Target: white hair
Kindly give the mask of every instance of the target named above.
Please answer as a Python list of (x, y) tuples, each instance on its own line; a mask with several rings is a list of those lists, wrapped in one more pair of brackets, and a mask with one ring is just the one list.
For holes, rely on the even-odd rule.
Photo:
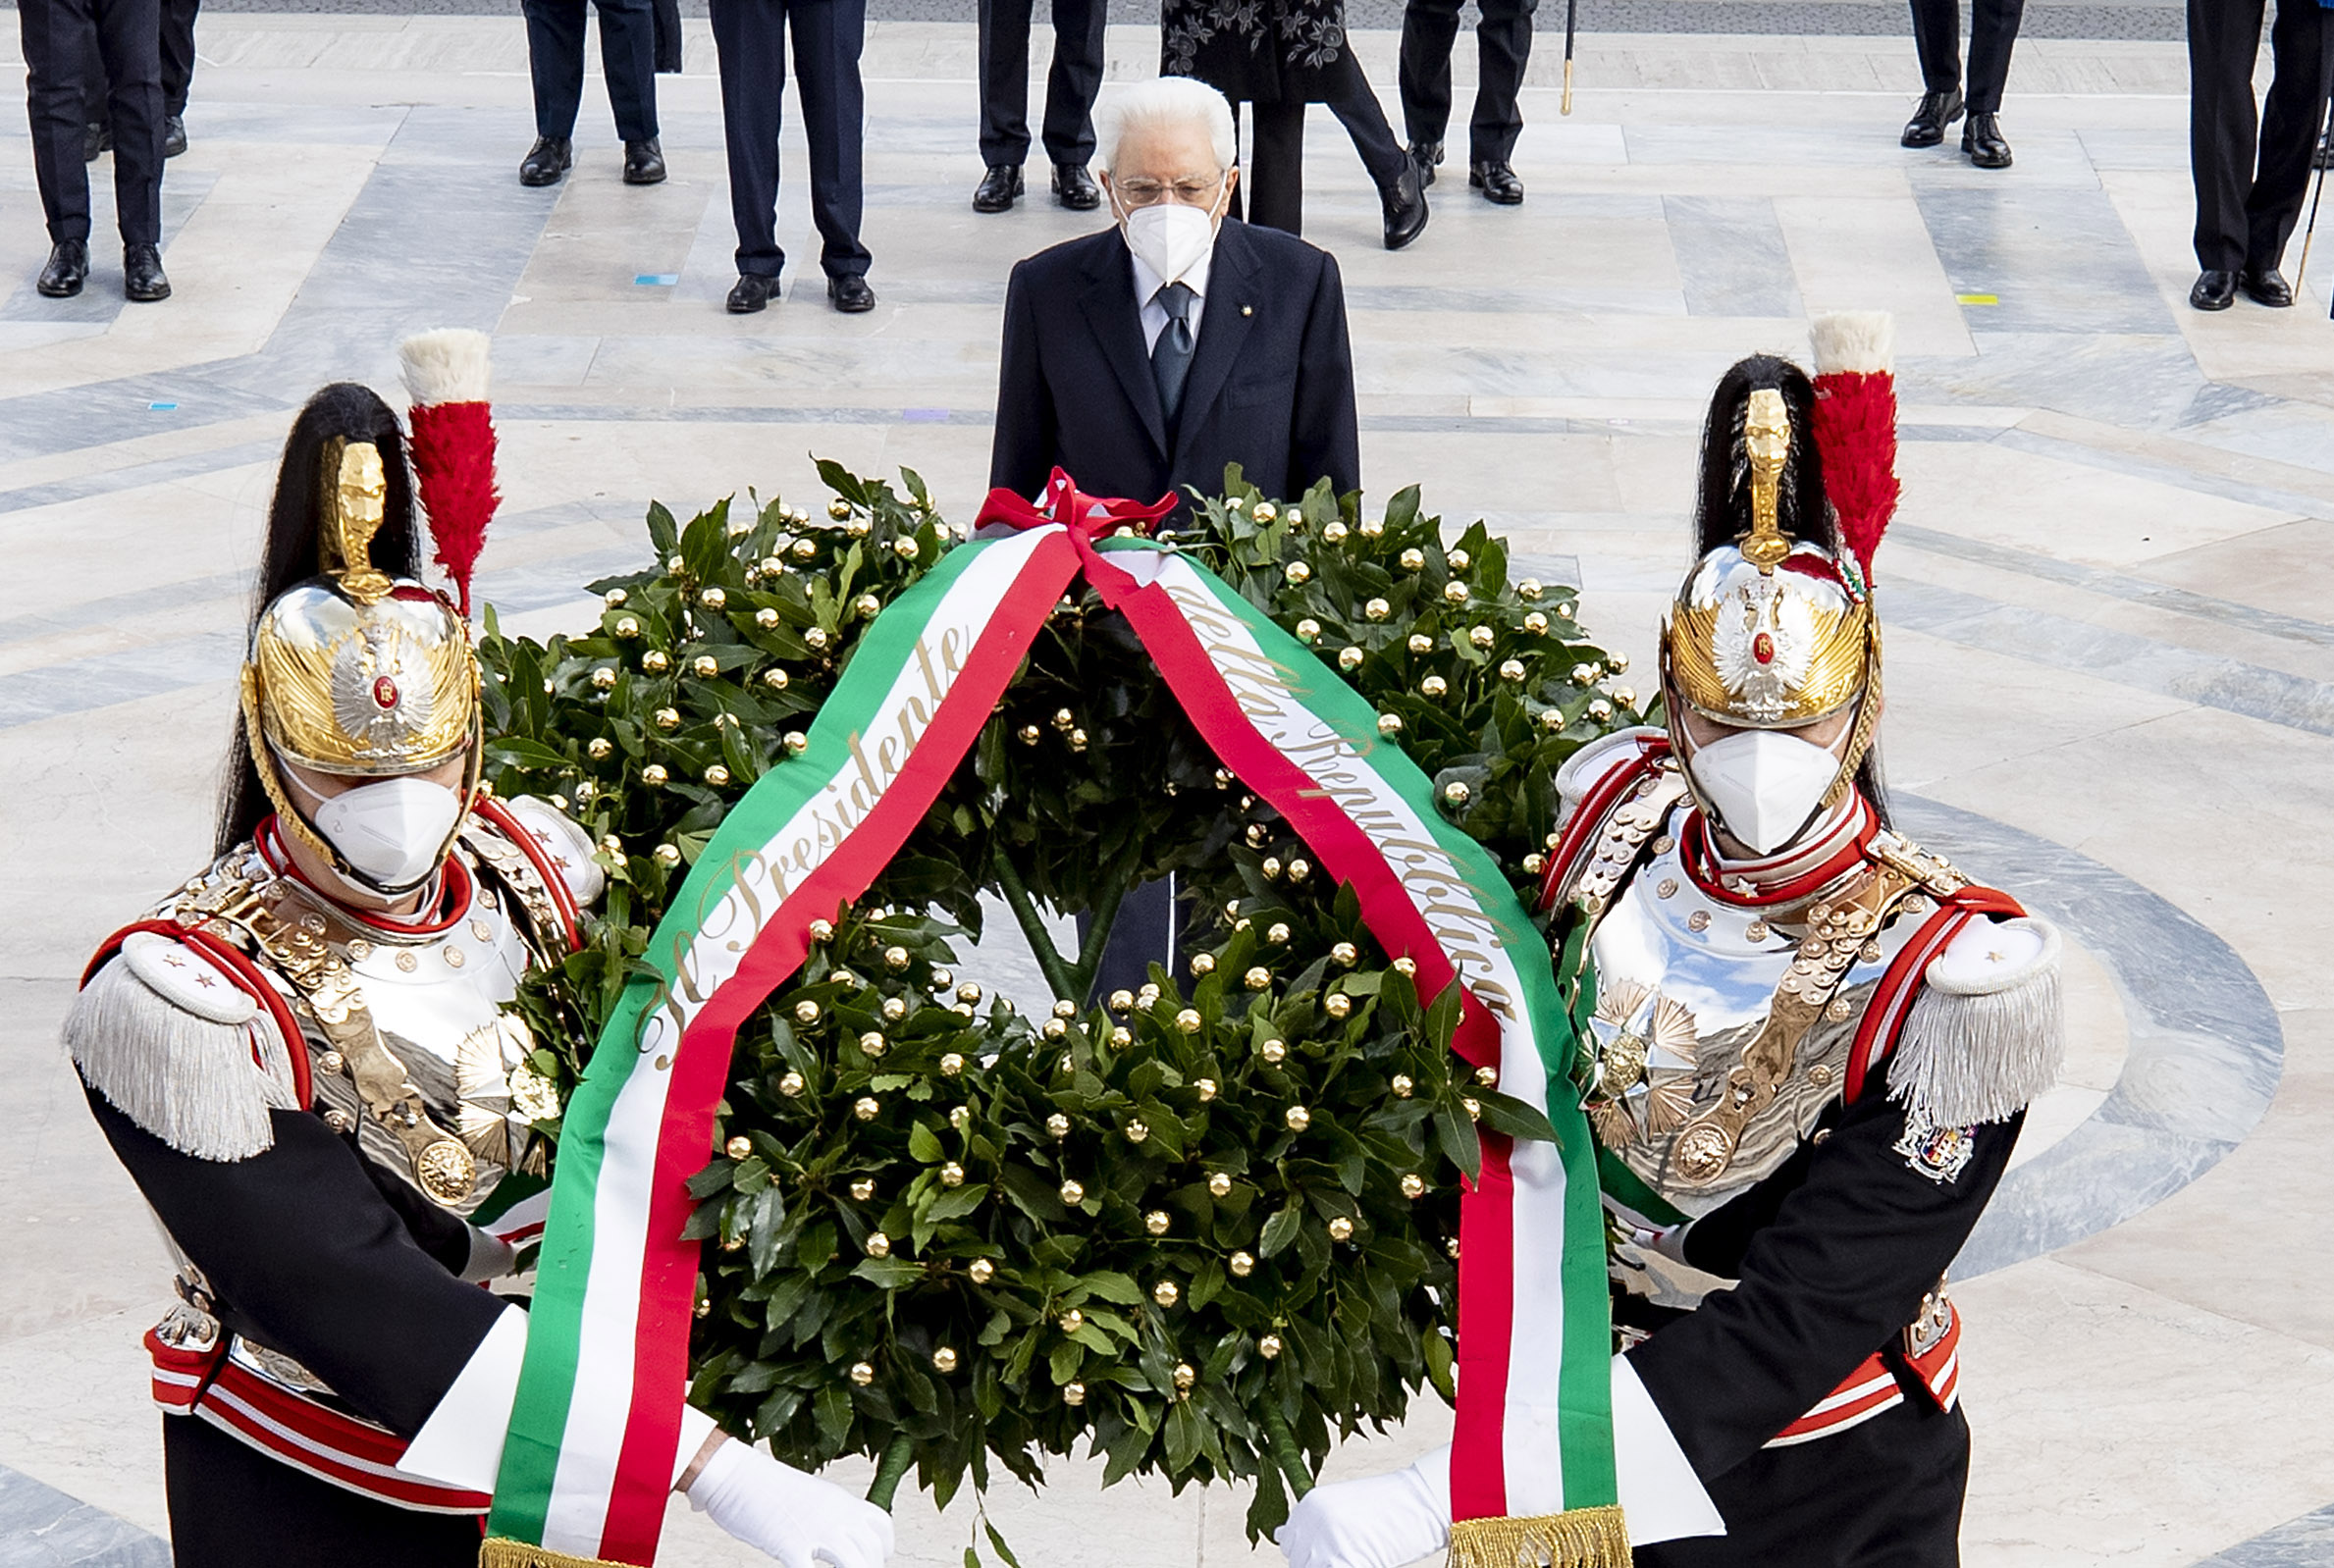
[(1096, 167), (1106, 172), (1113, 171), (1122, 141), (1131, 131), (1198, 124), (1206, 129), (1219, 169), (1231, 169), (1236, 155), (1236, 134), (1231, 107), (1219, 90), (1194, 78), (1168, 76), (1119, 88), (1105, 94), (1095, 112)]

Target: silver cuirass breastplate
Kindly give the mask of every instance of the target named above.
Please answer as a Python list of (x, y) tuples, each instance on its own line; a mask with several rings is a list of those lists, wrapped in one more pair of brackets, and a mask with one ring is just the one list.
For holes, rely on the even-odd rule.
[(1660, 1196), (1690, 1218), (1708, 1213), (1780, 1167), (1843, 1089), (1847, 1058), (1876, 986), (1922, 921), (1905, 917), (1933, 907), (1895, 870), (1864, 859), (1810, 895), (1782, 904), (1752, 904), (1710, 891), (1688, 870), (1682, 845), (1692, 807), (1680, 804), (1671, 814), (1640, 867), (1608, 897), (1590, 943), (1597, 1001), (1591, 1021), (1605, 1098), (1590, 1109), (1598, 1138)]

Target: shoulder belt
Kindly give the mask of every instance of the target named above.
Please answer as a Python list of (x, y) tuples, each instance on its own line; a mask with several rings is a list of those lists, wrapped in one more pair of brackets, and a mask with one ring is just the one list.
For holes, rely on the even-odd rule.
[(295, 1096), (302, 1107), (312, 1104), (313, 1090), (307, 1042), (281, 994), (247, 955), (220, 935), (171, 919), (151, 917), (121, 928), (100, 944), (85, 967), (79, 984), (84, 988), (104, 965), (115, 958), (130, 935), (147, 931), (184, 944), (214, 963), (238, 988), (247, 994), (267, 1012), (282, 1035), (292, 1075)]
[(1613, 769), (1586, 794), (1565, 827), (1550, 858), (1537, 907), (1543, 914), (1571, 899), (1594, 900), (1596, 915), (1634, 860), (1638, 849), (1657, 833), (1684, 789), (1673, 769), (1667, 741), (1644, 742), (1637, 758)]
[(547, 941), (556, 937), (571, 952), (581, 948), (581, 914), (564, 878), (552, 863), (537, 841), (498, 799), (479, 797), (461, 835), (463, 841), (519, 899), (531, 924)]
[(1943, 862), (1922, 855), (1920, 864), (1943, 868), (1945, 876), (1925, 875), (1924, 885), (1936, 906), (1884, 972), (1865, 1012), (1846, 1063), (1843, 1102), (1854, 1106), (1864, 1091), (1874, 1071), (1893, 1047), (1922, 986), (1929, 965), (1975, 919), (1993, 916), (2016, 917), (2026, 914), (2019, 902), (1997, 890), (1964, 882)]

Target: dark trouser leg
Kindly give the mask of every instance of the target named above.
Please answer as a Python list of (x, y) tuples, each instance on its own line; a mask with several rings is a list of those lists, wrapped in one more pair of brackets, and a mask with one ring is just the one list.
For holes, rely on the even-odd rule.
[(728, 178), (738, 245), (734, 256), (739, 274), (776, 278), (785, 258), (775, 239), (775, 214), (779, 177), (779, 132), (785, 78), (785, 15), (781, 0), (711, 0), (710, 13), (720, 83)]
[(1537, 0), (1482, 0), (1482, 18), (1478, 27), (1479, 85), (1470, 125), (1470, 155), (1473, 162), (1505, 163), (1511, 160), (1522, 127), (1519, 98), (1531, 47)]
[(1970, 1429), (1960, 1412), (1942, 1413), (1911, 1394), (1905, 1403), (1829, 1437), (1784, 1447), (1763, 1449), (1709, 1484), (1711, 1497), (1729, 1527), (1726, 1537), (1681, 1539), (1636, 1549), (1637, 1568), (1775, 1568), (1783, 1564), (1855, 1564), (1859, 1568), (1959, 1568), (1958, 1535), (1967, 1479)]
[(656, 17), (652, 0), (596, 0), (604, 73), (618, 137), (627, 142), (650, 140), (660, 134), (655, 98)]
[(872, 257), (859, 237), (864, 206), (863, 161), (864, 99), (860, 63), (865, 31), (866, 0), (810, 0), (789, 5), (801, 108), (809, 150), (814, 222), (822, 238), (822, 266), (829, 278), (867, 273)]
[(252, 1564), (362, 1564), (369, 1568), (457, 1568), (477, 1562), (481, 1526), (477, 1516), (422, 1513), (396, 1507), (346, 1491), (261, 1454), (197, 1416), (163, 1417), (167, 1495), (177, 1568), (252, 1568)]
[(182, 117), (186, 110), (195, 64), (195, 28), (199, 0), (163, 0), (160, 36), (161, 79), (166, 117)]
[(1911, 0), (1911, 11), (1917, 51), (1927, 92), (1951, 92), (1961, 86), (1959, 9), (1956, 0)]
[(1248, 179), (1243, 182), (1247, 188), (1247, 222), (1297, 235), (1301, 233), (1302, 182), (1302, 148), (1306, 104), (1285, 101), (1250, 104), (1253, 147)]
[(1407, 139), (1413, 144), (1442, 141), (1446, 134), (1453, 97), (1451, 60), (1459, 24), (1461, 0), (1407, 0), (1405, 10), (1399, 56), (1399, 89)]
[(1084, 167), (1090, 162), (1097, 147), (1091, 113), (1103, 76), (1107, 0), (1053, 0), (1051, 14), (1056, 38), (1048, 76), (1042, 136), (1050, 161)]
[(2257, 125), (2252, 82), (2264, 0), (2187, 0), (2187, 41), (2191, 75), (2191, 159), (2198, 207), (2193, 245), (2201, 270), (2237, 271), (2245, 264), (2247, 245), (2246, 200), (2254, 166)]
[(1968, 66), (1967, 107), (1970, 113), (1998, 113), (2023, 12), (2024, 0), (1974, 0)]
[(1373, 182), (1383, 188), (1399, 178), (1406, 166), (1406, 154), (1395, 134), (1373, 88), (1350, 48), (1342, 51), (1338, 65), (1330, 69), (1325, 101), (1346, 130)]
[(2262, 272), (2276, 268), (2300, 216), (2307, 188), (2329, 90), (2328, 72), (2331, 34), (2325, 11), (2312, 0), (2279, 0), (2271, 34), (2274, 74), (2260, 124), (2258, 168), (2245, 206), (2247, 236), (2246, 267)]
[(573, 135), (582, 91), (586, 13), (585, 0), (521, 0), (527, 29), (529, 60), (538, 136), (564, 139)]
[(1033, 0), (980, 0), (978, 11), (979, 68), (981, 117), (979, 145), (984, 166), (1020, 166), (1026, 159), (1031, 140), (1027, 118), (1029, 48)]
[(87, 174), (82, 154), (86, 127), (104, 83), (83, 80), (96, 26), (90, 0), (19, 0), (21, 45), (27, 69), (27, 110), (37, 183), (51, 242), (88, 239), (90, 225)]
[[(1138, 990), (1149, 981), (1149, 967), (1156, 963), (1187, 987), (1191, 979), (1188, 955), (1183, 951), (1182, 933), (1194, 915), (1194, 899), (1175, 876), (1139, 884), (1128, 892), (1118, 910), (1089, 992), (1088, 1005), (1098, 1004), (1116, 990)], [(1077, 921), (1082, 943), (1090, 934), (1090, 918), (1082, 915)]]
[(160, 53), (161, 0), (95, 0), (95, 19), (107, 88), (106, 99), (114, 142), (114, 177), (119, 227), (124, 245), (161, 243), (160, 189), (163, 166), (163, 99)]

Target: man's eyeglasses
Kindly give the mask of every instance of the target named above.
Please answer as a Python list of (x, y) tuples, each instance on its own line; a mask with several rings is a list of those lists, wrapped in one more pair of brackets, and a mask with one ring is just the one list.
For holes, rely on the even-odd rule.
[(1211, 178), (1188, 177), (1169, 183), (1140, 177), (1114, 182), (1114, 189), (1128, 206), (1138, 208), (1156, 204), (1171, 197), (1181, 203), (1197, 206), (1211, 206), (1216, 192), (1223, 183), (1224, 176), (1220, 174)]

